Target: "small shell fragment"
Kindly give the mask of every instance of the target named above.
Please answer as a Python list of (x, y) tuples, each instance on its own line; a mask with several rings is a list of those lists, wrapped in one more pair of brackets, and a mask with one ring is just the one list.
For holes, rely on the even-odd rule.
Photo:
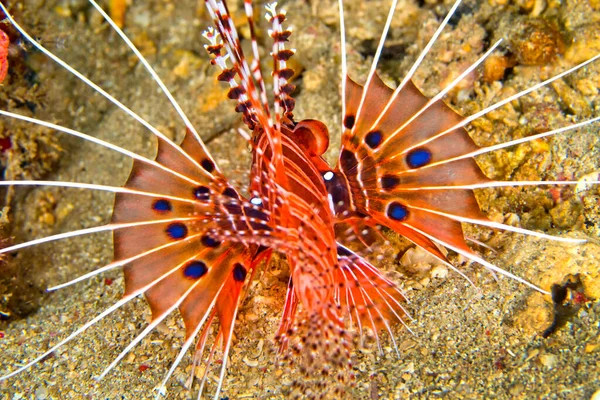
[(243, 360), (244, 363), (250, 367), (257, 367), (259, 363), (258, 360), (249, 359), (248, 357), (244, 357)]
[(439, 279), (443, 279), (447, 278), (448, 274), (448, 268), (444, 265), (438, 265), (433, 268), (431, 272), (431, 277)]
[(575, 193), (578, 194), (585, 192), (593, 188), (595, 184), (597, 184), (600, 179), (600, 169), (595, 171), (587, 174), (582, 177), (578, 180), (579, 183), (575, 187)]

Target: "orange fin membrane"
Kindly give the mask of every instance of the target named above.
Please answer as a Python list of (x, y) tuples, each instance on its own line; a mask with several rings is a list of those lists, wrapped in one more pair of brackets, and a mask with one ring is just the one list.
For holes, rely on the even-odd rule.
[[(206, 341), (207, 330), (215, 315), (219, 318), (218, 338), (222, 339), (223, 363), (221, 367), (221, 379), (224, 375), (227, 356), (231, 343), (234, 324), (248, 271), (252, 274), (256, 265), (252, 260), (251, 246), (271, 243), (271, 239), (260, 232), (269, 233), (268, 216), (261, 208), (245, 200), (228, 184), (188, 132), (181, 146), (195, 159), (200, 160), (201, 170), (159, 140), (157, 163), (172, 169), (184, 176), (164, 179), (165, 170), (136, 161), (125, 188), (164, 193), (164, 197), (145, 197), (122, 193), (116, 195), (113, 223), (120, 224), (164, 218), (165, 222), (148, 226), (131, 226), (114, 232), (115, 260), (130, 259), (137, 256), (124, 266), (126, 290), (127, 295), (151, 284), (145, 295), (152, 311), (152, 321), (149, 328), (155, 326), (178, 307), (186, 327), (186, 346), (198, 334), (200, 355)], [(117, 363), (133, 346), (129, 345), (113, 364)], [(136, 343), (146, 335), (145, 331), (132, 344)], [(207, 363), (212, 361), (213, 349)], [(176, 363), (166, 377), (172, 373)]]
[[(395, 230), (446, 263), (434, 243), (444, 246), (494, 271), (519, 281), (543, 293), (547, 292), (524, 280), (483, 260), (465, 243), (461, 223), (469, 223), (569, 243), (581, 243), (579, 239), (563, 238), (492, 222), (481, 213), (472, 190), (487, 187), (554, 184), (577, 184), (575, 181), (562, 182), (542, 181), (497, 182), (485, 177), (475, 161), (475, 156), (513, 145), (575, 129), (599, 121), (600, 117), (525, 138), (485, 148), (478, 148), (463, 127), (477, 118), (571, 73), (600, 58), (600, 54), (553, 77), (530, 87), (466, 118), (461, 117), (442, 102), (442, 98), (476, 68), (497, 48), (501, 40), (492, 45), (488, 51), (431, 100), (423, 95), (410, 80), (460, 4), (457, 0), (398, 87), (393, 91), (377, 76), (376, 69), (395, 10), (395, 1), (391, 8), (364, 88), (347, 77), (345, 61), (345, 45), (342, 46), (343, 74), (342, 91), (344, 98), (342, 121), (342, 149), (335, 173), (343, 177), (348, 189), (352, 211), (372, 217), (377, 223)], [(344, 44), (343, 12), (341, 13), (342, 39)]]

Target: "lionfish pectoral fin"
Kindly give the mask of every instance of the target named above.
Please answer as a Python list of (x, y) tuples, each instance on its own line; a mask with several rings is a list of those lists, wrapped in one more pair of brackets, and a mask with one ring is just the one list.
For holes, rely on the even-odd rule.
[[(237, 228), (249, 229), (241, 204), (246, 204), (228, 183), (192, 131), (188, 129), (181, 147), (174, 147), (159, 137), (156, 161), (151, 162), (135, 159), (131, 173), (125, 186), (130, 192), (116, 194), (112, 223), (126, 225), (121, 229), (114, 231), (114, 245), (115, 261), (124, 264), (126, 297), (143, 292), (152, 312), (152, 320), (146, 329), (132, 341), (102, 375), (106, 374), (124, 355), (172, 312), (178, 308), (186, 328), (185, 342), (160, 387), (159, 394), (163, 392), (167, 380), (172, 374), (195, 339), (199, 336), (197, 354), (198, 359), (206, 343), (209, 326), (217, 315), (220, 321), (219, 338), (224, 338), (222, 347), (224, 360), (221, 370), (218, 393), (225, 373), (226, 361), (242, 290), (251, 261), (250, 250), (247, 245), (222, 237), (224, 232), (235, 233)], [(206, 365), (207, 370), (212, 359), (213, 349)]]
[(232, 271), (223, 286), (223, 289), (219, 295), (216, 305), (217, 314), (219, 318), (220, 328), (224, 336), (224, 342), (231, 341), (231, 333), (242, 297), (244, 285), (248, 271), (252, 276), (252, 264), (247, 257), (243, 262), (234, 262)]
[(411, 81), (407, 80), (399, 90), (391, 90), (375, 73), (365, 88), (348, 78), (346, 93), (345, 139), (338, 166), (339, 170), (347, 179), (352, 199), (358, 211), (372, 217), (377, 223), (394, 230), (456, 270), (439, 249), (438, 245), (448, 247), (473, 259), (478, 257), (465, 242), (461, 222), (474, 221), (490, 225), (487, 217), (481, 212), (471, 187), (484, 186), (492, 181), (483, 174), (473, 157), (461, 157), (480, 150), (463, 128), (457, 128), (438, 138), (439, 133), (458, 125), (463, 119), (438, 98), (430, 100), (419, 91)]

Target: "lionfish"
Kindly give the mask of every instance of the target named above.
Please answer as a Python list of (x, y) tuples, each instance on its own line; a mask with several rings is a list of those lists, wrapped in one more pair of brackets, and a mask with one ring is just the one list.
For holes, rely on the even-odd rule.
[[(383, 82), (376, 71), (398, 2), (393, 0), (365, 83), (354, 82), (347, 70), (343, 1), (339, 2), (341, 45), (342, 144), (337, 164), (332, 169), (322, 157), (329, 145), (329, 132), (324, 123), (313, 119), (294, 120), (294, 70), (287, 65), (295, 51), (285, 47), (293, 31), (285, 27), (286, 15), (275, 3), (266, 6), (272, 41), (272, 92), (268, 91), (258, 44), (252, 0), (244, 0), (253, 59), (246, 57), (241, 36), (224, 0), (205, 0), (214, 25), (204, 33), (212, 64), (221, 71), (217, 79), (230, 86), (228, 94), (247, 129), (238, 130), (251, 148), (252, 160), (249, 189), (239, 190), (226, 178), (181, 107), (143, 55), (94, 0), (89, 0), (149, 72), (186, 126), (186, 135), (179, 145), (96, 84), (55, 55), (23, 30), (0, 3), (8, 19), (33, 46), (99, 93), (155, 135), (159, 150), (154, 160), (64, 126), (2, 110), (0, 115), (40, 125), (97, 144), (134, 159), (130, 176), (123, 187), (60, 181), (3, 181), (2, 186), (50, 186), (106, 191), (116, 194), (113, 218), (108, 225), (58, 234), (3, 248), (2, 255), (39, 244), (101, 232), (112, 232), (114, 240), (114, 262), (50, 289), (60, 289), (120, 267), (124, 270), (125, 292), (120, 300), (23, 365), (12, 367), (0, 380), (6, 380), (38, 364), (124, 305), (143, 294), (152, 312), (151, 321), (98, 376), (104, 378), (145, 338), (178, 309), (185, 325), (184, 344), (157, 389), (157, 396), (165, 395), (168, 382), (194, 343), (193, 366), (204, 364), (198, 397), (203, 394), (211, 365), (220, 357), (214, 399), (222, 392), (240, 306), (261, 265), (270, 261), (274, 252), (285, 256), (289, 267), (289, 277), (280, 324), (275, 336), (280, 354), (300, 358), (304, 373), (343, 376), (350, 367), (355, 339), (371, 334), (380, 345), (380, 332), (387, 331), (393, 347), (398, 351), (393, 329), (398, 323), (408, 327), (405, 294), (365, 255), (389, 230), (398, 233), (471, 282), (449, 259), (447, 250), (547, 295), (548, 291), (483, 259), (467, 244), (462, 223), (474, 224), (574, 244), (584, 240), (554, 236), (495, 222), (484, 216), (474, 196), (474, 189), (511, 186), (574, 185), (578, 181), (495, 181), (486, 176), (475, 161), (476, 156), (580, 128), (598, 121), (600, 117), (483, 148), (476, 145), (465, 128), (468, 124), (599, 59), (599, 55), (468, 116), (462, 118), (442, 100), (497, 49), (501, 40), (493, 44), (483, 55), (432, 98), (424, 96), (412, 81), (415, 72), (457, 11), (461, 0), (454, 4), (402, 81), (394, 89)], [(208, 346), (212, 326), (217, 328), (212, 345)]]

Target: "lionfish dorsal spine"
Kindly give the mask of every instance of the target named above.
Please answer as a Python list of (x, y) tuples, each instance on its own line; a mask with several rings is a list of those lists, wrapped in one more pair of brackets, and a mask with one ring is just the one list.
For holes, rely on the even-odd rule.
[(231, 58), (229, 54), (223, 55), (221, 52), (224, 46), (221, 36), (214, 28), (210, 27), (202, 35), (211, 43), (205, 46), (206, 51), (212, 56), (211, 63), (219, 67), (222, 71), (218, 76), (216, 80), (228, 83), (230, 87), (228, 94), (228, 98), (237, 101), (237, 105), (234, 110), (242, 114), (242, 119), (249, 129), (253, 130), (258, 122), (258, 118), (253, 107), (251, 107), (247, 92), (248, 84), (240, 85), (236, 79), (237, 72), (235, 67), (228, 68), (226, 60)]
[[(273, 41), (273, 48), (272, 55), (274, 63), (273, 76), (273, 83), (275, 100), (274, 105), (276, 118), (281, 119), (282, 115), (292, 120), (292, 112), (294, 108), (294, 101), (290, 95), (296, 87), (288, 81), (295, 72), (287, 67), (287, 62), (295, 53), (295, 49), (286, 49), (285, 44), (288, 40), (292, 32), (291, 28), (284, 30), (282, 25), (286, 18), (286, 14), (285, 10), (277, 11), (277, 2), (267, 5), (267, 11), (266, 18), (272, 25), (272, 29), (268, 32)], [(277, 127), (281, 124), (281, 120), (275, 122)]]
[[(210, 36), (206, 39), (213, 40), (222, 40), (215, 52), (208, 48), (209, 53), (217, 57), (223, 57), (223, 61), (227, 58), (232, 62), (233, 66), (231, 69), (227, 69), (224, 62), (218, 64), (226, 75), (219, 79), (228, 82), (234, 87), (231, 79), (236, 75), (240, 77), (240, 84), (244, 91), (241, 95), (244, 100), (238, 107), (248, 109), (248, 112), (252, 112), (257, 114), (258, 122), (262, 124), (266, 122), (264, 119), (269, 113), (263, 109), (263, 105), (259, 99), (260, 96), (252, 78), (253, 74), (244, 54), (238, 34), (237, 29), (233, 23), (225, 2), (221, 0), (206, 0), (206, 5), (215, 26), (214, 34), (212, 30), (207, 31)], [(221, 56), (221, 49), (225, 47), (226, 56)]]
[[(224, 1), (206, 0), (206, 4), (217, 31), (222, 39), (227, 54), (233, 65), (232, 71), (240, 77), (240, 84), (248, 98), (247, 102), (237, 105), (241, 110), (250, 109), (257, 122), (248, 125), (252, 130), (258, 125), (268, 138), (270, 146), (273, 150), (273, 155), (269, 162), (269, 172), (272, 176), (273, 181), (279, 183), (279, 185), (286, 186), (286, 182), (282, 157), (281, 140), (281, 127), (271, 117), (265, 100), (266, 94), (260, 95), (252, 76), (260, 74), (262, 80), (262, 74), (260, 70), (255, 68), (253, 74), (244, 55), (236, 28), (232, 21)], [(270, 193), (270, 201), (274, 201), (276, 194)], [(280, 117), (276, 117), (276, 121), (280, 121)]]

